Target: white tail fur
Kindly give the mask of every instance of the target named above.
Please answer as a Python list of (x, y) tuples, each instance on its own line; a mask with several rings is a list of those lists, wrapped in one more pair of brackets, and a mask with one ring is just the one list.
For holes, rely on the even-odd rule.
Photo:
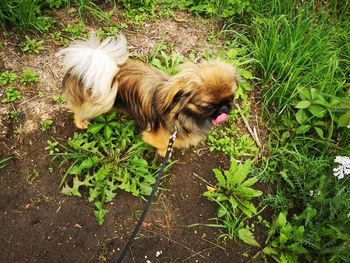
[(68, 47), (60, 51), (57, 55), (64, 55), (64, 68), (83, 82), (85, 88), (91, 88), (94, 96), (102, 100), (103, 100), (105, 96), (109, 96), (110, 92), (111, 84), (115, 75), (119, 70), (118, 66), (124, 64), (128, 58), (127, 40), (122, 34), (117, 39), (113, 38), (108, 38), (102, 41), (101, 42), (95, 34), (91, 34), (89, 38), (90, 39), (77, 41)]

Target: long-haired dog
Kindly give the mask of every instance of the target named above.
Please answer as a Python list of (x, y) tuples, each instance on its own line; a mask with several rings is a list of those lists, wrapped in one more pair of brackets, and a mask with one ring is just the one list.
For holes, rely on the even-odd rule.
[(227, 119), (229, 111), (232, 109), (234, 93), (238, 83), (238, 77), (234, 68), (229, 64), (220, 61), (206, 62), (196, 65), (191, 63), (183, 64), (179, 69), (179, 73), (174, 76), (169, 76), (153, 67), (142, 62), (128, 58), (127, 40), (122, 35), (118, 39), (110, 38), (101, 41), (93, 34), (89, 39), (76, 42), (59, 52), (64, 55), (64, 65), (66, 72), (63, 82), (65, 99), (74, 114), (74, 122), (78, 128), (87, 128), (90, 120), (98, 115), (109, 111), (113, 106), (126, 112), (134, 118), (142, 131), (142, 137), (145, 142), (155, 147), (160, 155), (164, 157), (169, 137), (175, 125), (178, 129), (178, 135), (174, 144), (174, 148), (185, 148), (196, 145), (207, 136), (213, 126)]

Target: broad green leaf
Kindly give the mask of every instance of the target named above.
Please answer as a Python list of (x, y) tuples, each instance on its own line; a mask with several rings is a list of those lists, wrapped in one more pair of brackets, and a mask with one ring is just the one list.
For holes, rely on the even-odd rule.
[(97, 181), (100, 181), (107, 180), (107, 176), (110, 170), (110, 168), (105, 166), (103, 166), (96, 172), (95, 176)]
[(239, 70), (241, 76), (246, 79), (250, 80), (254, 78), (251, 72), (246, 70), (241, 69), (240, 72)]
[(220, 218), (227, 214), (227, 209), (225, 207), (221, 206), (218, 208), (217, 215), (217, 217)]
[(318, 121), (313, 124), (316, 126), (318, 126), (325, 127), (326, 125), (327, 124), (323, 121)]
[(341, 116), (340, 117), (338, 121), (338, 126), (341, 127), (346, 127), (350, 125), (350, 110), (348, 111)]
[(307, 100), (303, 100), (303, 101), (298, 102), (296, 106), (294, 107), (300, 109), (305, 109), (310, 107), (311, 106), (311, 102)]
[(100, 208), (99, 210), (95, 210), (94, 213), (95, 216), (99, 224), (102, 225), (104, 223), (104, 219), (105, 215), (109, 212), (108, 211), (107, 209)]
[(311, 99), (311, 94), (310, 90), (304, 87), (298, 87), (298, 90), (300, 94), (300, 98), (301, 97), (304, 99), (311, 100), (312, 98)]
[(304, 122), (308, 120), (308, 116), (306, 112), (304, 111), (306, 110), (300, 109), (299, 109), (296, 114), (295, 116), (297, 121), (298, 121), (299, 124), (303, 124)]
[(99, 189), (97, 188), (90, 188), (89, 191), (89, 196), (88, 201), (91, 202), (95, 200), (100, 194)]
[(296, 238), (301, 238), (303, 236), (304, 232), (305, 231), (304, 226), (300, 226), (295, 229), (294, 230), (294, 234)]
[(67, 173), (73, 175), (80, 175), (81, 173), (81, 169), (77, 166), (75, 165), (73, 166), (69, 169)]
[(299, 254), (304, 254), (308, 253), (308, 250), (306, 249), (302, 246), (298, 244), (294, 243), (288, 246), (288, 250), (293, 251), (291, 252), (295, 252)]
[(90, 125), (89, 124), (88, 131), (89, 132), (93, 134), (97, 134), (105, 125), (105, 123), (101, 123), (97, 122), (98, 123), (94, 123)]
[(323, 106), (327, 108), (330, 106), (328, 102), (320, 95), (314, 100), (313, 99), (313, 104), (317, 104)]
[(323, 139), (324, 137), (324, 133), (322, 129), (318, 127), (315, 126), (314, 128), (319, 137)]
[(282, 211), (282, 213), (281, 211), (276, 219), (276, 221), (275, 221), (278, 226), (281, 227), (285, 226), (287, 224), (287, 220), (286, 217), (287, 213), (286, 211)]
[(233, 196), (230, 196), (229, 201), (231, 205), (233, 211), (236, 210), (237, 206), (238, 208), (238, 203), (237, 202)]
[(113, 200), (113, 199), (116, 195), (117, 194), (112, 191), (113, 190), (107, 189), (105, 189), (105, 195), (106, 197), (105, 202), (109, 202)]
[(220, 202), (228, 200), (228, 197), (223, 194), (221, 194), (219, 193), (216, 199), (216, 201)]
[(104, 137), (107, 141), (108, 140), (111, 138), (113, 132), (110, 126), (108, 125), (107, 124), (104, 128)]
[(308, 110), (311, 114), (319, 118), (323, 118), (325, 115), (327, 111), (326, 110), (323, 106), (317, 105), (313, 105), (309, 107)]
[(311, 129), (312, 126), (310, 125), (300, 125), (302, 126), (298, 126), (295, 131), (297, 135), (298, 134), (303, 134), (307, 132)]
[(67, 185), (69, 184), (64, 184), (66, 185), (62, 188), (61, 193), (67, 195), (72, 195), (72, 188)]
[(259, 179), (256, 175), (255, 177), (250, 178), (242, 183), (241, 186), (243, 186), (248, 187), (253, 185), (259, 181)]
[(111, 122), (111, 121), (116, 119), (116, 115), (117, 115), (116, 111), (112, 111), (112, 112), (108, 114), (106, 118), (107, 122)]
[(97, 116), (94, 120), (97, 122), (101, 123), (105, 123), (106, 121), (105, 117), (103, 116), (105, 115), (101, 115)]
[(226, 186), (226, 182), (225, 178), (222, 173), (219, 169), (215, 168), (214, 170), (213, 168), (213, 171), (218, 182), (220, 186), (224, 187)]
[(271, 247), (266, 247), (261, 251), (266, 255), (276, 255), (278, 254), (277, 250)]
[(156, 58), (154, 58), (151, 60), (151, 64), (152, 64), (159, 69), (163, 68), (162, 67), (160, 60)]
[(253, 246), (260, 247), (260, 245), (255, 239), (253, 234), (250, 230), (245, 228), (242, 228), (238, 230), (238, 237), (244, 242), (248, 244)]
[(85, 159), (79, 166), (80, 171), (86, 170), (92, 168), (94, 166), (94, 162), (93, 162), (92, 158), (87, 158), (89, 159)]
[(284, 246), (284, 245), (288, 240), (288, 238), (285, 234), (281, 233), (280, 232), (279, 241), (282, 246)]
[(239, 164), (238, 163), (237, 168), (234, 174), (232, 182), (234, 184), (240, 185), (244, 180), (247, 176), (250, 171), (252, 163), (250, 160), (248, 160), (243, 164)]
[(240, 187), (239, 189), (241, 193), (242, 196), (249, 197), (249, 198), (261, 196), (262, 195), (262, 191), (253, 189), (254, 188), (246, 187)]
[(239, 208), (250, 218), (257, 213), (257, 211), (255, 207), (252, 202), (247, 201), (243, 201), (239, 204)]

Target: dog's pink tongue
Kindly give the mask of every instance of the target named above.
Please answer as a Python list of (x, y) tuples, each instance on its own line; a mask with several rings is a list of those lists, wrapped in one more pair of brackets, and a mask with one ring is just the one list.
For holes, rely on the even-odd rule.
[(219, 117), (218, 115), (216, 119), (212, 120), (212, 124), (215, 125), (216, 125), (227, 120), (229, 116), (225, 113), (220, 114)]

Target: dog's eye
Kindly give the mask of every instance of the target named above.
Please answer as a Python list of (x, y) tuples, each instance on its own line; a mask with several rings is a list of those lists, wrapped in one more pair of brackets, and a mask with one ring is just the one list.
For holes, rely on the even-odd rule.
[(201, 105), (200, 108), (204, 111), (209, 111), (213, 109), (214, 107), (214, 105), (210, 104), (208, 105)]

